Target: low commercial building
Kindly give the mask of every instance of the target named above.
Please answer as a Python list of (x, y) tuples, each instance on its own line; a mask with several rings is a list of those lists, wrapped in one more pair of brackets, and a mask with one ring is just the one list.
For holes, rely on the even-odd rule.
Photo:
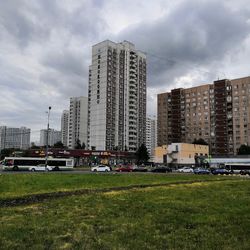
[(156, 163), (160, 163), (171, 164), (176, 166), (183, 165), (195, 165), (200, 157), (208, 157), (209, 153), (209, 147), (206, 145), (191, 144), (185, 143), (173, 143), (169, 145), (164, 145), (155, 149), (155, 161)]
[(167, 145), (161, 145), (163, 146), (156, 147), (154, 153), (154, 162), (157, 163), (166, 163), (167, 149)]

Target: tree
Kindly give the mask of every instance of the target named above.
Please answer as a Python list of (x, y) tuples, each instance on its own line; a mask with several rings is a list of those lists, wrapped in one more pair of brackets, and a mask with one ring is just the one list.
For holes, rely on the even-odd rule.
[(200, 138), (199, 139), (195, 139), (192, 144), (206, 145), (208, 145), (208, 144), (204, 139)]
[(53, 147), (56, 148), (64, 148), (64, 146), (62, 142), (60, 141), (59, 141), (55, 143)]
[(81, 149), (82, 148), (81, 143), (81, 142), (78, 138), (76, 141), (75, 149)]
[(85, 143), (83, 141), (82, 145), (82, 149), (85, 149), (86, 147)]
[(238, 155), (250, 155), (250, 146), (246, 145), (241, 145), (239, 149), (238, 150)]
[(41, 148), (34, 143), (36, 142), (31, 142), (31, 146), (30, 149), (39, 149)]
[(136, 153), (136, 156), (138, 164), (145, 162), (147, 162), (149, 159), (150, 158), (149, 155), (148, 151), (145, 145), (143, 144), (141, 144), (141, 145), (138, 149)]
[(16, 150), (12, 148), (5, 148), (7, 149), (2, 149), (0, 153), (1, 159), (1, 160), (5, 158), (6, 157), (8, 157), (12, 155), (12, 153)]

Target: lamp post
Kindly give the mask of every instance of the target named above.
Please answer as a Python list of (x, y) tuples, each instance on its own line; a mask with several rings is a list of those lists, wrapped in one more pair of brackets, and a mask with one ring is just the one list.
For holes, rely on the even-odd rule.
[(45, 170), (47, 170), (48, 156), (48, 147), (49, 133), (49, 122), (50, 114), (51, 106), (49, 106), (48, 115), (47, 131), (47, 133), (46, 138), (47, 136), (46, 141), (46, 151), (45, 166)]

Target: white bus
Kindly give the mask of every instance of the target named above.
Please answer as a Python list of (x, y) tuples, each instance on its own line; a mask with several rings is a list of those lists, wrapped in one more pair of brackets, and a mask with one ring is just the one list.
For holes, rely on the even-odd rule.
[(223, 163), (225, 164), (220, 164), (220, 167), (223, 167), (229, 170), (233, 173), (237, 174), (246, 175), (246, 174), (250, 175), (250, 163)]
[(207, 158), (203, 160), (204, 165), (205, 164), (208, 164), (210, 168), (218, 168), (223, 164), (229, 164), (227, 165), (234, 164), (250, 164), (250, 158)]
[[(12, 170), (16, 171), (21, 170), (29, 170), (32, 166), (36, 166), (41, 164), (45, 164), (46, 160), (46, 158), (42, 158), (24, 157), (5, 157), (5, 158), (2, 163), (3, 169), (6, 170)], [(53, 170), (68, 170), (73, 169), (74, 164), (74, 160), (70, 158), (48, 158), (47, 165), (51, 167), (52, 167)]]

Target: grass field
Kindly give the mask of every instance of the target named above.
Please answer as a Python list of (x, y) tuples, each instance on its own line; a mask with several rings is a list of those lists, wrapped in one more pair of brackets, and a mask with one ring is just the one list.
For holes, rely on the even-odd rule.
[(178, 181), (205, 180), (218, 180), (228, 178), (224, 176), (220, 177), (210, 176), (184, 175), (174, 174), (167, 175), (157, 174), (121, 174), (117, 173), (109, 174), (73, 174), (56, 173), (51, 174), (43, 173), (27, 174), (6, 174), (0, 175), (0, 199), (7, 198), (24, 196), (25, 195), (61, 191), (68, 191), (88, 188), (92, 189), (125, 186), (140, 184), (154, 184), (169, 183)]
[[(28, 205), (0, 208), (1, 219), (0, 230), (0, 249), (7, 249), (249, 249), (250, 243), (250, 183), (249, 179), (234, 177), (197, 176), (193, 175), (146, 175), (142, 174), (134, 175), (73, 175), (36, 174), (32, 175), (9, 175), (1, 176), (1, 198), (22, 196), (26, 194), (85, 188), (93, 188), (123, 186), (137, 184), (176, 183), (167, 186), (109, 192), (84, 195), (76, 195)], [(180, 182), (195, 180), (198, 182), (186, 184)]]

